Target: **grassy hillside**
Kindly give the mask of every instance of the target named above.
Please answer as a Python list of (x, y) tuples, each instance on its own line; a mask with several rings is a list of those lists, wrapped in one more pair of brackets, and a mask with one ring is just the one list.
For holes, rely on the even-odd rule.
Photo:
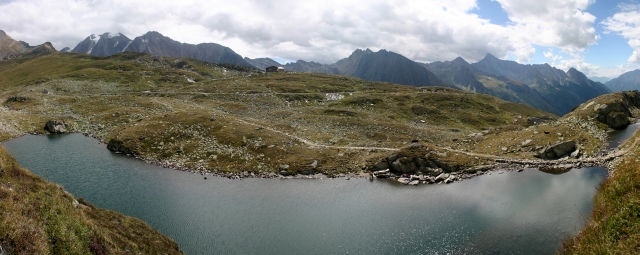
[[(419, 88), (332, 75), (303, 73), (256, 73), (241, 67), (215, 65), (198, 61), (155, 57), (134, 53), (126, 53), (106, 58), (74, 54), (52, 54), (36, 58), (0, 63), (0, 98), (4, 98), (5, 109), (0, 113), (14, 116), (2, 124), (15, 135), (24, 132), (43, 132), (44, 123), (51, 118), (64, 120), (72, 132), (83, 132), (108, 142), (114, 140), (122, 151), (150, 161), (161, 162), (175, 167), (221, 172), (276, 172), (283, 169), (292, 174), (311, 171), (328, 174), (359, 171), (372, 162), (385, 157), (415, 140), (437, 148), (449, 148), (522, 158), (531, 158), (538, 142), (541, 147), (559, 137), (534, 134), (527, 119), (551, 115), (524, 105), (507, 102), (490, 96), (437, 87)], [(553, 134), (564, 132), (564, 139), (578, 138), (594, 154), (602, 142), (584, 135), (583, 130), (551, 125), (545, 130)], [(510, 141), (497, 141), (513, 149), (505, 152), (501, 146), (491, 145), (502, 132), (510, 133)], [(516, 145), (537, 135), (541, 136), (526, 149), (528, 153), (520, 153)], [(489, 135), (470, 139), (468, 135), (480, 132)]]
[(640, 158), (640, 149), (635, 142), (640, 139), (640, 132), (620, 147), (624, 148), (629, 147), (633, 149), (612, 165), (613, 173), (606, 181), (602, 183), (595, 198), (595, 207), (586, 228), (578, 236), (567, 239), (564, 243), (562, 253), (567, 254), (637, 254), (640, 246), (640, 172), (638, 168), (638, 162)]
[(32, 174), (27, 170), (20, 167), (17, 163), (4, 149), (0, 148), (0, 209), (0, 247), (9, 254), (182, 254), (176, 243), (142, 221), (110, 211), (97, 208), (82, 199), (76, 199), (59, 185), (51, 184)]

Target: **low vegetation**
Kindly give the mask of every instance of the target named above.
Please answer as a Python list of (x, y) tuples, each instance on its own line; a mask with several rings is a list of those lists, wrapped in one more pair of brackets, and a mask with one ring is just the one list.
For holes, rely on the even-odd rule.
[[(640, 249), (640, 173), (637, 165), (640, 160), (640, 147), (633, 145), (628, 153), (615, 161), (612, 165), (612, 176), (602, 183), (595, 198), (595, 207), (586, 228), (578, 235), (567, 239), (563, 244), (562, 254), (637, 254)], [(632, 142), (640, 138), (640, 133), (637, 134), (620, 147), (627, 147), (632, 146)]]
[[(558, 117), (521, 104), (510, 103), (493, 97), (446, 88), (432, 87), (419, 88), (332, 75), (301, 73), (265, 73), (232, 66), (223, 66), (192, 60), (153, 57), (137, 53), (126, 53), (104, 58), (75, 54), (57, 54), (0, 63), (0, 97), (4, 98), (5, 113), (23, 116), (10, 126), (16, 135), (26, 132), (43, 133), (44, 123), (50, 119), (65, 120), (70, 131), (89, 134), (106, 142), (117, 141), (121, 151), (149, 161), (178, 168), (215, 172), (278, 172), (284, 169), (289, 174), (316, 172), (331, 174), (362, 171), (369, 163), (388, 156), (389, 151), (400, 149), (415, 140), (426, 146), (518, 158), (532, 158), (536, 149), (564, 139), (576, 139), (589, 155), (593, 155), (603, 145), (598, 136), (588, 136), (585, 130), (562, 124), (547, 124), (543, 128), (531, 127), (536, 121), (554, 119)], [(521, 143), (532, 139), (524, 149)]]

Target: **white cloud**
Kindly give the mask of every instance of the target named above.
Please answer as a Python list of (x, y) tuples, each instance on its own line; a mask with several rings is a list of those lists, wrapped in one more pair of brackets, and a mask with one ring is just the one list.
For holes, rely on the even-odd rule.
[(620, 35), (627, 39), (629, 44), (633, 50), (632, 54), (629, 58), (627, 62), (640, 63), (640, 12), (639, 14), (640, 5), (622, 5), (619, 7), (620, 11), (602, 22), (605, 27), (607, 32), (611, 33), (615, 33)]
[(418, 61), (427, 62), (449, 60), (461, 56), (469, 61), (479, 61), (487, 52), (502, 58), (510, 56), (527, 63), (535, 53), (534, 44), (568, 50), (581, 50), (594, 43), (596, 39), (593, 24), (595, 17), (583, 11), (592, 3), (586, 0), (567, 1), (553, 0), (530, 1), (498, 0), (513, 22), (506, 26), (496, 25), (471, 13), (477, 6), (475, 0), (386, 1), (376, 0), (361, 2), (338, 0), (271, 0), (199, 1), (193, 0), (175, 1), (137, 1), (119, 0), (105, 1), (83, 0), (22, 0), (0, 5), (0, 28), (16, 39), (35, 44), (51, 41), (56, 48), (73, 47), (91, 33), (101, 34), (107, 31), (120, 32), (132, 38), (153, 30), (177, 40), (190, 43), (213, 42), (227, 46), (243, 56), (254, 57), (268, 56), (330, 63), (347, 56), (357, 48), (385, 49), (396, 52)]

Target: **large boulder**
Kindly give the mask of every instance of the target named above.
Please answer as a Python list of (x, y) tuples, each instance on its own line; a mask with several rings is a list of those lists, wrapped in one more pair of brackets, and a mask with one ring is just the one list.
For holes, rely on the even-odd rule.
[(576, 150), (577, 147), (575, 142), (573, 141), (565, 141), (563, 142), (557, 143), (549, 146), (540, 151), (537, 157), (543, 159), (558, 159), (566, 156), (569, 155)]
[(48, 132), (58, 134), (67, 132), (66, 128), (66, 124), (64, 121), (60, 120), (50, 120), (46, 123), (45, 128)]
[(134, 153), (133, 151), (125, 146), (124, 145), (122, 141), (115, 139), (111, 139), (108, 144), (107, 147), (109, 150), (117, 153), (121, 153), (129, 155), (133, 155)]
[(628, 117), (625, 113), (621, 112), (611, 112), (607, 114), (606, 119), (606, 124), (610, 127), (614, 129), (623, 129), (630, 124), (629, 118)]
[(611, 128), (616, 129), (623, 129), (630, 124), (629, 117), (632, 117), (631, 111), (630, 111), (628, 106), (622, 101), (618, 102), (614, 102), (606, 104), (601, 104), (594, 106), (594, 110), (596, 111), (597, 115), (596, 117), (599, 122), (606, 124)]

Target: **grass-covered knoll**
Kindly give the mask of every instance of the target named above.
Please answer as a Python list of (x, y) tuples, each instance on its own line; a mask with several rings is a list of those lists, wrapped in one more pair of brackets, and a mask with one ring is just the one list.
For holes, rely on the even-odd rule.
[(20, 167), (17, 163), (4, 149), (0, 148), (0, 209), (0, 245), (7, 254), (182, 254), (176, 243), (163, 235), (140, 220), (119, 214), (115, 212), (97, 208), (81, 199), (77, 200), (60, 186), (49, 183), (32, 174), (27, 170)]
[(591, 218), (585, 229), (578, 236), (567, 239), (564, 243), (562, 253), (567, 254), (638, 254), (640, 247), (640, 171), (637, 166), (640, 161), (640, 149), (634, 142), (640, 139), (640, 133), (637, 134), (620, 147), (632, 149), (624, 156), (616, 160), (612, 165), (613, 173), (608, 180), (602, 183), (595, 198), (595, 207), (592, 213)]
[[(75, 54), (55, 54), (0, 63), (0, 94), (7, 112), (24, 116), (24, 120), (16, 120), (18, 132), (42, 132), (47, 119), (61, 119), (67, 122), (71, 131), (91, 134), (105, 141), (116, 140), (127, 152), (148, 160), (169, 162), (173, 165), (209, 171), (236, 172), (272, 172), (284, 169), (291, 174), (306, 171), (314, 161), (312, 172), (334, 173), (359, 171), (369, 163), (388, 156), (389, 151), (401, 148), (416, 140), (428, 146), (520, 158), (531, 158), (531, 150), (562, 139), (530, 127), (529, 118), (557, 117), (521, 104), (510, 103), (491, 96), (438, 87), (413, 87), (333, 75), (302, 73), (262, 73), (234, 66), (221, 66), (200, 61), (154, 57), (136, 53), (126, 53), (104, 58)], [(562, 124), (554, 124), (544, 128), (550, 134), (563, 133), (563, 139), (576, 139), (593, 154), (603, 142), (585, 135), (585, 130)], [(521, 144), (528, 139), (534, 140), (523, 149)]]

